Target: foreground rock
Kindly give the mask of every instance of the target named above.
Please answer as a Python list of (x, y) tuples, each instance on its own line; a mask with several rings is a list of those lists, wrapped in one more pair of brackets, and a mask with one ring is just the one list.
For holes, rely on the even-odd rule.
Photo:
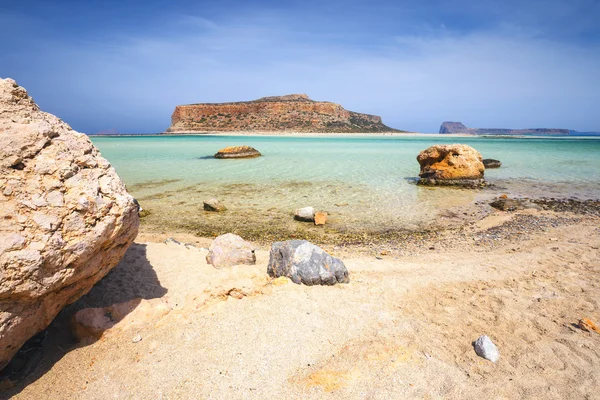
[(416, 157), (420, 165), (419, 184), (424, 185), (444, 185), (468, 187), (476, 187), (486, 184), (483, 178), (485, 168), (483, 164), (481, 155), (478, 151), (467, 145), (455, 144), (450, 145), (440, 145), (432, 146), (422, 152)]
[(218, 159), (239, 158), (253, 158), (261, 156), (260, 152), (252, 147), (248, 146), (232, 146), (221, 149), (213, 156)]
[(499, 353), (497, 348), (488, 336), (482, 335), (475, 341), (474, 346), (475, 352), (479, 356), (495, 363), (499, 360)]
[(139, 223), (138, 208), (114, 170), (93, 145), (86, 135), (74, 131), (57, 117), (41, 111), (25, 90), (10, 79), (0, 80), (0, 369), (2, 369), (28, 338), (47, 327), (61, 309), (89, 291), (92, 286), (116, 266), (136, 236)]
[(333, 257), (326, 253), (320, 248), (305, 240), (292, 240), (283, 242), (274, 242), (271, 248), (270, 257), (267, 272), (270, 276), (275, 278), (283, 276), (290, 278), (294, 283), (298, 284), (302, 283), (308, 285), (333, 285), (337, 283), (349, 283), (349, 277), (348, 272), (343, 262), (337, 258)]
[(214, 239), (210, 246), (208, 255), (206, 257), (207, 262), (217, 268), (219, 268), (243, 264), (248, 265), (254, 265), (256, 261), (255, 249), (251, 244), (243, 239), (239, 236), (231, 233), (227, 233)]
[(227, 210), (226, 206), (220, 201), (215, 198), (213, 198), (203, 202), (203, 207), (205, 211), (218, 212), (223, 212)]
[(73, 317), (71, 322), (73, 333), (78, 340), (82, 340), (87, 338), (98, 339), (108, 330), (113, 328), (118, 324), (119, 329), (123, 330), (135, 327), (142, 327), (150, 324), (159, 318), (170, 312), (170, 307), (160, 298), (147, 300), (138, 298), (129, 301), (112, 305), (108, 307), (96, 308), (88, 308), (78, 311)]
[(315, 211), (313, 207), (306, 207), (298, 209), (295, 212), (294, 218), (299, 221), (309, 222), (313, 222), (315, 218)]
[(493, 159), (483, 159), (483, 163), (485, 168), (488, 169), (500, 168), (502, 164), (501, 161)]

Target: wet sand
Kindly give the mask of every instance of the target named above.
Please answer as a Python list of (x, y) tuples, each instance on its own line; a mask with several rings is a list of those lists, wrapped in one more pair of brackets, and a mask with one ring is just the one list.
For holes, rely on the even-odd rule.
[[(482, 214), (431, 234), (415, 232), (402, 240), (346, 244), (324, 243), (324, 249), (345, 260), (352, 283), (330, 287), (297, 286), (285, 279), (271, 280), (266, 274), (269, 247), (258, 242), (257, 266), (241, 266), (217, 271), (204, 260), (210, 240), (185, 233), (143, 231), (120, 265), (86, 296), (60, 314), (47, 333), (43, 361), (27, 380), (9, 393), (20, 399), (194, 398), (377, 399), (403, 398), (458, 399), (504, 398), (600, 399), (600, 335), (580, 330), (576, 324), (581, 317), (600, 322), (600, 218), (595, 207), (571, 211), (531, 210), (504, 212), (482, 207)], [(169, 314), (140, 326), (118, 325), (94, 343), (76, 345), (68, 337), (69, 315), (83, 307), (106, 305), (138, 297), (163, 299), (173, 308)], [(485, 333), (499, 346), (500, 359), (496, 365), (475, 355), (471, 343)], [(170, 235), (181, 243), (163, 242)], [(143, 340), (133, 344), (132, 338), (139, 334)]]

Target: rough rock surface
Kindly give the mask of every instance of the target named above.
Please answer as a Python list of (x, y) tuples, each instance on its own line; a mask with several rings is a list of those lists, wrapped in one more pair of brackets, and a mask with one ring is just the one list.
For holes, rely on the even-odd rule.
[(254, 265), (256, 261), (255, 249), (251, 244), (244, 240), (239, 236), (231, 233), (227, 233), (214, 239), (209, 248), (209, 252), (206, 257), (207, 262), (217, 268), (227, 267), (241, 264), (250, 265)]
[(232, 146), (221, 149), (213, 156), (218, 159), (237, 158), (253, 158), (261, 156), (260, 152), (252, 147), (248, 146)]
[(546, 128), (520, 129), (492, 128), (468, 128), (463, 123), (446, 121), (440, 127), (439, 133), (444, 134), (463, 133), (481, 135), (561, 135), (570, 135), (570, 129)]
[(283, 131), (306, 132), (389, 132), (398, 131), (383, 124), (380, 117), (367, 114), (363, 114), (345, 110), (341, 105), (329, 102), (313, 101), (305, 93), (281, 96), (267, 97), (252, 101), (225, 103), (210, 103), (183, 105), (177, 106), (172, 115), (172, 124), (166, 131), (172, 133), (226, 131)]
[(501, 161), (493, 159), (483, 159), (483, 163), (485, 168), (487, 169), (500, 168), (502, 164)]
[(315, 217), (315, 211), (313, 207), (309, 206), (310, 207), (304, 207), (296, 210), (295, 213), (294, 218), (299, 221), (312, 222), (314, 221)]
[(333, 285), (337, 283), (349, 283), (349, 277), (348, 272), (344, 264), (340, 259), (333, 257), (326, 253), (319, 247), (305, 240), (289, 240), (291, 241), (277, 242), (273, 243), (270, 252), (270, 257), (267, 272), (270, 276), (275, 278), (283, 276), (290, 278), (294, 283), (298, 284), (302, 283), (308, 285)]
[(27, 339), (47, 327), (61, 309), (84, 294), (118, 263), (137, 234), (139, 222), (137, 207), (113, 168), (99, 153), (86, 135), (74, 131), (57, 117), (41, 111), (25, 90), (10, 79), (0, 79), (0, 369), (4, 367)]
[(222, 212), (227, 210), (226, 206), (220, 201), (216, 198), (212, 198), (203, 202), (203, 206), (204, 210), (214, 212)]
[(133, 327), (141, 327), (151, 323), (170, 312), (170, 308), (163, 299), (158, 298), (149, 300), (139, 298), (112, 305), (107, 307), (93, 308), (86, 308), (78, 311), (73, 317), (71, 322), (73, 333), (78, 340), (82, 340), (86, 338), (98, 339), (108, 330), (114, 328), (117, 324), (120, 330), (129, 329)]
[(479, 152), (471, 147), (466, 145), (456, 144), (450, 145), (435, 145), (419, 153), (416, 160), (420, 163), (419, 184), (426, 185), (454, 185), (472, 187), (484, 184), (484, 172), (485, 168), (482, 162), (482, 158)]
[(482, 334), (474, 343), (474, 347), (476, 354), (483, 358), (484, 358), (495, 363), (499, 360), (499, 353), (497, 348), (495, 344), (491, 340), (488, 336)]

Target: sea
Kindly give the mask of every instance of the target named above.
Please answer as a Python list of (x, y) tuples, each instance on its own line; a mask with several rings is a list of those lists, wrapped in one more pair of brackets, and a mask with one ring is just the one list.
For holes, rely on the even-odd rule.
[[(130, 192), (147, 212), (142, 223), (149, 229), (162, 232), (185, 231), (200, 235), (216, 235), (231, 230), (254, 239), (263, 236), (284, 238), (317, 235), (338, 235), (350, 237), (366, 237), (404, 230), (427, 229), (443, 215), (449, 215), (476, 202), (487, 201), (502, 194), (514, 197), (600, 199), (600, 137), (450, 137), (442, 135), (301, 137), (289, 136), (152, 135), (98, 136), (90, 138), (120, 175)], [(492, 185), (485, 189), (470, 190), (444, 187), (420, 187), (415, 184), (419, 171), (416, 156), (430, 145), (453, 143), (467, 144), (478, 150), (483, 157), (501, 160), (502, 168), (485, 170), (485, 178)], [(326, 227), (314, 227), (292, 220), (294, 210), (306, 206), (327, 212), (329, 217)], [(251, 159), (216, 159), (212, 156), (222, 147), (248, 145), (259, 150), (263, 156)], [(222, 214), (203, 211), (203, 201), (218, 197), (229, 209)]]

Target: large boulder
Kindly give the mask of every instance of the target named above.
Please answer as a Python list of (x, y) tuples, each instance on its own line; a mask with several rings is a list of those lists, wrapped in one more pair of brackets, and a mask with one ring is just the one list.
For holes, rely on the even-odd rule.
[(261, 156), (260, 152), (254, 148), (249, 146), (232, 146), (221, 149), (213, 156), (218, 159), (235, 158), (252, 158)]
[(57, 117), (41, 111), (25, 90), (10, 79), (0, 79), (0, 369), (4, 367), (27, 339), (47, 327), (61, 309), (86, 293), (117, 264), (137, 235), (139, 220), (137, 207), (109, 162), (102, 157), (86, 135), (75, 131)]
[(470, 146), (458, 144), (450, 145), (435, 145), (419, 153), (416, 160), (420, 163), (419, 184), (424, 185), (449, 185), (471, 187), (479, 186), (484, 184), (484, 167), (481, 154), (476, 150)]
[(237, 265), (254, 265), (256, 261), (255, 249), (251, 244), (239, 236), (231, 233), (227, 233), (214, 239), (209, 248), (209, 252), (206, 257), (207, 262), (217, 268), (227, 267)]
[(290, 278), (294, 283), (298, 284), (302, 283), (308, 285), (333, 285), (337, 283), (349, 283), (349, 277), (348, 272), (343, 262), (339, 259), (331, 256), (315, 245), (305, 240), (290, 240), (282, 242), (274, 242), (271, 248), (270, 257), (267, 272), (271, 277), (277, 277), (284, 276)]

